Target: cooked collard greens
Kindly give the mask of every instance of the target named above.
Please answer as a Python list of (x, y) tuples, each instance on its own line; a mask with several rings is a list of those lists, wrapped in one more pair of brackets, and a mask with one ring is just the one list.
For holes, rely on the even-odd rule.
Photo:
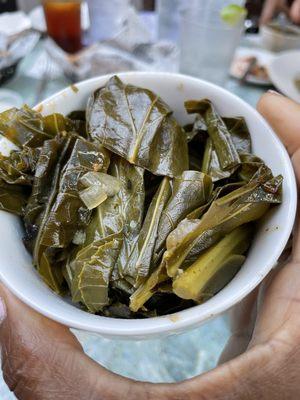
[(14, 148), (8, 156), (0, 154), (0, 209), (21, 216), (24, 226), (24, 244), (33, 257), (33, 265), (50, 288), (62, 296), (71, 296), (73, 302), (89, 312), (116, 318), (142, 318), (171, 313), (208, 300), (224, 287), (236, 274), (243, 265), (254, 234), (257, 221), (271, 208), (281, 203), (283, 176), (274, 176), (264, 161), (252, 153), (251, 138), (246, 121), (241, 117), (222, 117), (209, 99), (191, 100), (185, 103), (187, 114), (192, 114), (193, 122), (183, 127), (177, 121), (168, 105), (152, 91), (124, 83), (115, 75), (103, 86), (90, 95), (86, 110), (75, 110), (66, 117), (60, 114), (42, 115), (26, 106), (20, 109), (11, 109), (0, 114), (0, 134), (13, 143)]

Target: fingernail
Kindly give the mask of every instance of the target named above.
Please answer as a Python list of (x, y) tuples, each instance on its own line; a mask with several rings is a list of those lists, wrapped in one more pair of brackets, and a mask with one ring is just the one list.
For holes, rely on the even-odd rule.
[(280, 93), (274, 90), (270, 89), (269, 91), (268, 89), (268, 93), (280, 96), (282, 96)]
[(5, 319), (6, 319), (7, 313), (6, 306), (4, 301), (2, 297), (0, 297), (0, 326)]

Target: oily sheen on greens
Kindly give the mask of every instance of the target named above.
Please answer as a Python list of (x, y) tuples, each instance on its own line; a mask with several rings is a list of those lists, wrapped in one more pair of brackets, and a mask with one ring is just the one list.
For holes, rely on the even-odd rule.
[(89, 99), (87, 107), (87, 128), (92, 139), (96, 140), (108, 149), (126, 159), (131, 163), (144, 168), (155, 174), (173, 177), (178, 175), (188, 168), (188, 156), (186, 139), (182, 128), (172, 115), (172, 111), (162, 99), (149, 90), (136, 87), (132, 85), (124, 83), (116, 76), (109, 80), (106, 86), (95, 91)]
[(86, 110), (75, 110), (67, 116), (56, 113), (44, 116), (26, 106), (20, 109), (13, 108), (0, 114), (0, 134), (14, 145), (9, 155), (0, 154), (0, 209), (18, 215), (24, 223), (24, 244), (33, 257), (33, 265), (50, 288), (62, 296), (70, 296), (74, 303), (88, 312), (116, 318), (142, 318), (171, 313), (208, 300), (229, 282), (243, 265), (255, 231), (256, 223), (271, 208), (281, 203), (283, 176), (275, 177), (263, 161), (252, 153), (251, 134), (243, 117), (222, 117), (210, 99), (192, 99), (184, 103), (191, 122), (183, 128), (176, 120), (170, 108), (155, 92), (123, 82), (115, 75), (102, 87), (90, 94)]

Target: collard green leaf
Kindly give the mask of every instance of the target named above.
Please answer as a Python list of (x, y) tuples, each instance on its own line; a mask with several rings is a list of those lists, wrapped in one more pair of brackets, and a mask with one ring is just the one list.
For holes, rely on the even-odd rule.
[(159, 222), (163, 212), (171, 195), (171, 185), (169, 177), (165, 177), (162, 182), (150, 205), (137, 241), (132, 251), (124, 272), (124, 276), (133, 278), (133, 282), (138, 282), (141, 277), (141, 281), (146, 278), (151, 271), (151, 263), (153, 259), (153, 253), (158, 233)]
[(203, 206), (208, 200), (212, 191), (212, 184), (211, 179), (209, 176), (197, 171), (185, 171), (180, 176), (175, 178), (172, 182), (172, 195), (162, 213), (160, 219), (158, 230), (158, 234), (155, 245), (154, 254), (158, 256), (165, 247), (166, 239), (170, 232), (174, 230), (180, 221), (186, 217), (187, 215), (198, 207)]
[(88, 137), (86, 127), (86, 115), (85, 110), (76, 110), (67, 115), (67, 118), (72, 121), (72, 130), (76, 132), (80, 135), (86, 138)]
[(225, 170), (235, 167), (240, 163), (240, 159), (238, 153), (228, 129), (221, 117), (218, 114), (215, 108), (211, 102), (207, 99), (202, 99), (204, 100), (196, 101), (193, 100), (185, 102), (185, 106), (188, 113), (197, 113), (203, 116), (204, 120), (206, 124), (208, 133), (212, 141), (217, 154), (222, 169)]
[(245, 154), (240, 154), (241, 162), (241, 164), (237, 171), (239, 179), (246, 182), (249, 182), (256, 173), (264, 164), (263, 160), (262, 160), (258, 157), (248, 153), (243, 153)]
[(72, 281), (72, 297), (74, 302), (82, 302), (90, 312), (94, 313), (99, 311), (109, 303), (108, 291), (109, 283), (113, 267), (118, 257), (122, 241), (122, 235), (116, 234), (104, 238), (94, 242), (90, 245), (89, 249), (85, 248), (78, 253), (74, 263), (74, 278)]
[[(113, 177), (119, 181), (119, 190), (113, 195), (106, 200), (97, 208), (93, 218), (86, 231), (86, 241), (80, 252), (76, 255), (75, 264), (74, 279), (72, 285), (73, 298), (84, 303), (88, 307), (91, 312), (96, 312), (103, 308), (108, 302), (108, 292), (109, 280), (114, 281), (115, 287), (121, 280), (119, 277), (119, 268), (122, 272), (123, 265), (126, 261), (130, 251), (139, 232), (140, 228), (143, 211), (144, 192), (143, 183), (143, 170), (135, 166), (130, 164), (125, 160), (115, 155), (112, 160), (108, 173)], [(85, 293), (80, 300), (77, 293), (81, 294), (79, 275), (84, 278), (84, 282), (93, 280), (97, 276), (100, 280), (97, 287), (96, 279), (93, 286), (89, 285), (85, 288)], [(101, 258), (106, 260), (105, 266), (99, 267)], [(94, 251), (100, 246), (100, 254)], [(94, 261), (92, 265), (88, 260), (93, 258)], [(98, 275), (102, 273), (103, 275), (102, 281)], [(83, 263), (83, 254), (86, 260)], [(91, 304), (92, 298), (94, 301), (92, 306)]]
[[(206, 203), (211, 193), (212, 187), (211, 180), (208, 176), (196, 171), (186, 171), (172, 181), (172, 191), (170, 194), (170, 187), (166, 179), (161, 185), (149, 208), (138, 242), (132, 252), (125, 270), (125, 274), (130, 276), (135, 279), (138, 277), (143, 277), (147, 276), (157, 263), (165, 247), (166, 238), (169, 234), (186, 215), (195, 208)], [(131, 269), (131, 273), (128, 273), (128, 269)]]
[(211, 297), (224, 287), (235, 275), (245, 260), (244, 254), (250, 246), (252, 234), (253, 230), (248, 225), (244, 225), (237, 228), (227, 235), (218, 243), (202, 253), (196, 261), (173, 281), (173, 290), (176, 295), (184, 299), (190, 299), (196, 301), (202, 301)]
[(0, 114), (0, 134), (2, 135), (19, 147), (25, 146), (33, 148), (41, 146), (45, 140), (52, 138), (53, 134), (44, 131), (44, 126), (43, 117), (38, 113), (32, 110), (27, 106), (25, 106), (21, 109), (12, 108)]
[[(56, 257), (51, 256), (65, 249), (71, 244), (76, 233), (80, 232), (88, 225), (90, 218), (90, 212), (84, 205), (79, 197), (80, 185), (80, 179), (86, 172), (102, 168), (105, 172), (109, 163), (109, 157), (105, 149), (101, 148), (88, 142), (84, 139), (76, 138), (72, 151), (62, 170), (55, 169), (52, 188), (47, 205), (42, 215), (38, 235), (36, 239), (33, 256), (35, 265), (41, 273), (49, 272), (55, 263)], [(56, 284), (61, 289), (60, 283), (57, 279)]]
[(126, 264), (136, 242), (141, 228), (144, 210), (145, 195), (144, 180), (144, 170), (141, 168), (131, 164), (121, 157), (115, 156), (112, 161), (110, 173), (121, 182), (121, 187), (117, 195), (119, 202), (119, 210), (123, 223), (123, 232), (124, 238), (116, 267), (119, 272), (113, 275), (123, 276)]
[(42, 245), (48, 247), (53, 247), (62, 248), (66, 247), (71, 243), (76, 232), (86, 227), (89, 222), (90, 216), (90, 212), (84, 205), (79, 196), (80, 187), (80, 179), (85, 173), (96, 169), (106, 171), (109, 163), (109, 156), (105, 150), (83, 139), (78, 138), (75, 143), (70, 157), (63, 169), (60, 178), (58, 193), (49, 213), (48, 217), (43, 226), (43, 232), (40, 239)]
[(63, 132), (71, 132), (76, 133), (80, 136), (85, 137), (87, 136), (86, 131), (86, 127), (85, 120), (78, 119), (74, 119), (75, 117), (79, 118), (79, 116), (76, 112), (75, 114), (71, 113), (72, 118), (66, 117), (58, 113), (54, 113), (43, 117), (43, 128), (45, 132), (54, 136)]
[(0, 177), (7, 183), (14, 185), (14, 184), (31, 186), (32, 184), (36, 161), (40, 150), (36, 149), (25, 148), (19, 151), (14, 150), (7, 156), (0, 154)]
[(156, 270), (152, 272), (152, 273), (144, 283), (131, 295), (130, 300), (130, 309), (134, 312), (136, 312), (143, 307), (146, 302), (153, 296), (159, 283), (166, 281), (168, 277), (166, 270), (165, 263), (162, 262)]
[(0, 134), (5, 137), (19, 147), (37, 148), (43, 145), (44, 141), (50, 139), (63, 132), (75, 132), (82, 136), (86, 137), (85, 123), (82, 121), (77, 121), (69, 119), (60, 114), (56, 113), (44, 116), (25, 105), (23, 108), (19, 109), (13, 108), (0, 114)]
[[(202, 114), (197, 114), (193, 125), (186, 128), (190, 130), (187, 134), (189, 145), (190, 168), (198, 170), (210, 175), (212, 178), (213, 182), (223, 179), (229, 178), (236, 170), (237, 166), (233, 168), (224, 170), (221, 166), (217, 153), (212, 140), (208, 135), (207, 126)], [(251, 152), (251, 137), (245, 121), (243, 117), (228, 118), (224, 117), (222, 119), (227, 128), (233, 143), (241, 159), (241, 154)], [(196, 102), (193, 102), (195, 109), (191, 109), (190, 111), (196, 111)], [(203, 147), (206, 150), (203, 152)], [(201, 165), (201, 159), (202, 161), (202, 168)]]
[(202, 172), (211, 176), (213, 182), (215, 182), (219, 180), (228, 178), (231, 176), (234, 171), (234, 169), (230, 170), (222, 170), (216, 151), (214, 148), (211, 138), (208, 138), (205, 147), (204, 155), (203, 157), (201, 170)]
[(251, 153), (252, 149), (250, 132), (249, 131), (245, 119), (242, 117), (236, 117), (232, 118), (222, 117), (223, 120), (229, 132), (233, 142), (239, 154), (246, 153)]
[(62, 137), (58, 137), (45, 141), (40, 151), (39, 158), (37, 162), (31, 194), (28, 200), (24, 214), (24, 219), (26, 234), (24, 241), (25, 241), (27, 248), (32, 250), (39, 227), (45, 211), (47, 207), (47, 204), (51, 203), (51, 200), (56, 193), (60, 173), (63, 166), (66, 151), (71, 145), (70, 141)]
[(0, 180), (0, 209), (18, 215), (22, 216), (26, 205), (29, 194), (30, 194), (27, 188), (21, 185), (12, 185), (8, 184), (1, 179)]
[(37, 269), (40, 275), (46, 284), (54, 291), (59, 294), (64, 294), (64, 280), (61, 263), (56, 260), (55, 253), (50, 249), (46, 249), (42, 255), (38, 265)]
[[(207, 212), (203, 216), (201, 220), (193, 220), (193, 226), (185, 220), (170, 234), (167, 240), (167, 250), (164, 256), (169, 276), (173, 277), (177, 274), (178, 270), (188, 257), (192, 254), (193, 256), (202, 251), (208, 240), (207, 235), (215, 241), (238, 226), (261, 218), (269, 208), (270, 204), (277, 202), (281, 192), (281, 177), (270, 179), (270, 172), (267, 168), (263, 168), (259, 174), (259, 171), (251, 182), (214, 201)], [(189, 230), (185, 229), (188, 223)], [(270, 189), (265, 190), (265, 185)], [(273, 192), (271, 193), (271, 186)]]
[(114, 76), (108, 82), (104, 88), (100, 88), (90, 97), (87, 108), (87, 120), (88, 132), (92, 139), (97, 140), (104, 146), (113, 152), (125, 158), (131, 163), (147, 169), (153, 173), (159, 175), (176, 176), (188, 168), (188, 158), (186, 136), (174, 118), (170, 109), (159, 97), (149, 90), (136, 87), (122, 82), (118, 77)]

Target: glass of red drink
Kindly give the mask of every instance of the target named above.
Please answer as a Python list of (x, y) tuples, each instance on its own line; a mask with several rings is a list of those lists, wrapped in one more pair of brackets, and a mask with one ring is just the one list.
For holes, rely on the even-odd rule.
[(81, 10), (81, 0), (42, 0), (47, 27), (48, 34), (62, 49), (69, 53), (74, 53), (78, 51), (82, 48)]

